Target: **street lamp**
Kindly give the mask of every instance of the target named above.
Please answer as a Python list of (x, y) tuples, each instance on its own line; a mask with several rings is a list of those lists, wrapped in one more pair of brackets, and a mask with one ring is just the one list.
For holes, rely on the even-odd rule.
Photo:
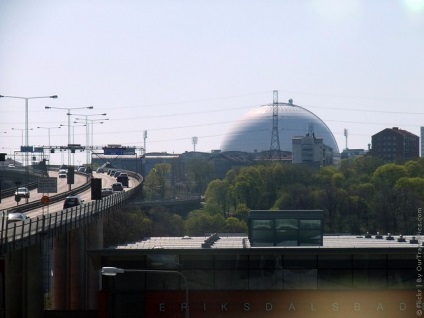
[(51, 145), (50, 140), (50, 130), (52, 129), (61, 128), (61, 126), (57, 126), (59, 127), (36, 127), (39, 129), (47, 129), (48, 131), (48, 144), (49, 150)]
[[(26, 129), (12, 128), (10, 129), (14, 130), (18, 130), (21, 131), (21, 146), (24, 146), (24, 141), (23, 136), (24, 138), (23, 133)], [(31, 130), (33, 130), (33, 128), (28, 129)]]
[[(68, 126), (68, 130), (72, 130), (72, 135), (71, 133), (72, 138), (68, 140), (68, 145), (70, 144), (74, 144), (75, 142), (75, 127), (79, 127), (86, 126), (85, 124), (79, 125), (70, 125), (60, 124), (61, 127), (66, 126)], [(74, 160), (75, 158), (73, 156), (72, 161), (72, 165), (74, 165)], [(67, 151), (71, 151), (71, 149), (72, 148), (68, 147), (69, 150)], [(68, 164), (70, 164), (69, 162)]]
[(188, 282), (186, 276), (181, 273), (180, 271), (172, 270), (158, 270), (136, 269), (127, 269), (112, 267), (102, 267), (101, 274), (107, 276), (115, 276), (122, 273), (129, 272), (144, 272), (151, 273), (176, 274), (182, 277), (184, 281), (185, 287), (185, 317), (188, 318), (189, 316), (189, 307), (188, 286)]
[[(70, 128), (72, 130), (70, 142), (72, 145), (75, 141), (74, 136), (75, 129), (73, 128), (78, 127), (87, 126), (84, 124), (80, 124), (82, 125), (71, 125)], [(61, 124), (59, 125), (62, 127), (66, 127), (69, 125)]]
[[(56, 95), (47, 96), (29, 97), (12, 96), (0, 95), (0, 98), (7, 98), (24, 99), (25, 101), (25, 129), (26, 133), (25, 138), (25, 145), (23, 146), (29, 146), (28, 127), (28, 101), (31, 99), (40, 99), (51, 98), (55, 99), (59, 97)], [(28, 165), (28, 152), (26, 152), (25, 160), (25, 164)]]
[[(105, 113), (101, 113), (103, 114), (88, 114), (90, 115), (84, 114), (74, 114), (72, 115), (79, 116), (83, 116), (85, 117), (86, 131), (86, 163), (89, 164), (90, 164), (90, 154), (88, 149), (89, 147), (90, 142), (89, 141), (89, 132), (88, 117), (91, 116), (104, 116), (108, 115)], [(78, 118), (74, 118), (77, 120), (83, 120), (85, 119)], [(102, 119), (97, 119), (100, 120), (104, 120)], [(94, 121), (93, 119), (92, 122)]]
[(110, 119), (107, 118), (103, 119), (98, 119), (88, 120), (91, 124), (91, 138), (90, 143), (93, 149), (94, 145), (94, 137), (93, 139), (94, 133), (94, 124), (104, 124), (104, 122), (102, 122)]
[[(71, 132), (70, 131), (70, 126), (71, 128), (70, 122), (71, 110), (80, 109), (91, 109), (95, 108), (93, 106), (83, 107), (66, 108), (64, 107), (55, 107), (45, 106), (45, 109), (65, 109), (69, 112), (67, 112), (68, 120), (68, 146), (69, 148), (70, 141)], [(70, 159), (71, 155), (70, 151), (68, 148), (68, 165), (70, 165), (71, 157)]]

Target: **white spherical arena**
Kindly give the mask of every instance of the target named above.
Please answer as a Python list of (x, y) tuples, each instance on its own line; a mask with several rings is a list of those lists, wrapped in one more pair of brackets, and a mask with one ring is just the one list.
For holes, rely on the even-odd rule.
[[(240, 121), (230, 129), (224, 138), (221, 147), (221, 151), (239, 151), (251, 153), (265, 151), (269, 151), (271, 147), (271, 140), (273, 125), (273, 104), (268, 104), (252, 110), (242, 117)], [(317, 138), (322, 138), (324, 144), (332, 148), (334, 155), (339, 155), (339, 149), (337, 143), (332, 133), (326, 124), (316, 115), (304, 108), (296, 105), (282, 103), (278, 103), (278, 123), (280, 150), (292, 152), (292, 138), (299, 136), (306, 136), (307, 133), (314, 133)]]

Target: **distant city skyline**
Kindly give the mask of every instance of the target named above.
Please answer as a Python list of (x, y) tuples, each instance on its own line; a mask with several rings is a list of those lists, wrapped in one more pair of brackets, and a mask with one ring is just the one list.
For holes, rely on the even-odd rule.
[[(49, 145), (48, 130), (35, 127), (54, 127), (68, 122), (67, 110), (46, 110), (45, 106), (65, 108), (95, 106), (82, 114), (107, 113), (107, 123), (94, 124), (93, 145), (119, 144), (140, 147), (144, 146), (143, 133), (147, 130), (146, 152), (180, 153), (194, 150), (192, 138), (197, 136), (196, 151), (207, 152), (220, 148), (225, 135), (250, 110), (272, 102), (274, 89), (279, 91), (279, 101), (284, 102), (293, 99), (294, 103), (311, 111), (326, 123), (334, 135), (341, 151), (345, 148), (344, 129), (348, 130), (348, 148), (367, 148), (372, 135), (385, 128), (398, 127), (420, 136), (423, 117), (424, 62), (420, 53), (424, 51), (424, 1), (416, 0), (387, 1), (383, 0), (370, 1), (364, 0), (340, 1), (333, 0), (265, 1), (254, 0), (206, 1), (129, 1), (98, 0), (88, 1), (41, 0), (36, 2), (27, 0), (0, 0), (0, 70), (0, 95), (28, 97), (35, 96), (58, 95), (54, 100), (29, 100), (29, 144), (34, 146)], [(0, 107), (0, 138), (0, 151), (10, 154), (19, 149), (25, 124), (24, 100), (0, 98)], [(51, 129), (50, 145), (66, 145), (68, 138), (67, 129)], [(86, 144), (86, 127), (74, 127), (74, 143)], [(51, 160), (59, 162), (63, 159), (56, 153)]]

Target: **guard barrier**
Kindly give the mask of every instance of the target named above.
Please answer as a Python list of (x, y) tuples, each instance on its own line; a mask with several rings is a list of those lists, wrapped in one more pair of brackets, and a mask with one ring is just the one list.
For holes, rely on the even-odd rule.
[(141, 192), (142, 188), (143, 180), (141, 175), (132, 174), (130, 175), (141, 182), (135, 187), (123, 192), (119, 192), (99, 200), (89, 202), (77, 207), (74, 207), (21, 221), (10, 223), (7, 222), (7, 212), (1, 212), (0, 245), (0, 256), (2, 256), (16, 250), (38, 243), (47, 238), (54, 237), (89, 223), (94, 220), (101, 218), (122, 206), (132, 199)]

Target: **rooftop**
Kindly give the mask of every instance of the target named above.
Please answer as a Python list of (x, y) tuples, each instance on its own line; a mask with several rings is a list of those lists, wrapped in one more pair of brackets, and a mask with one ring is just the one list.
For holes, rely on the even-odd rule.
[[(234, 236), (223, 234), (214, 234), (210, 236), (191, 237), (187, 236), (183, 237), (147, 237), (139, 242), (135, 242), (120, 246), (112, 247), (109, 249), (130, 250), (172, 249), (201, 249), (205, 248), (218, 249), (236, 248), (260, 249), (263, 247), (251, 247), (247, 236), (240, 235)], [(365, 235), (358, 236), (348, 235), (323, 236), (323, 246), (286, 246), (266, 247), (264, 248), (295, 249), (310, 248), (319, 249), (359, 248), (418, 248), (418, 243), (423, 242), (410, 234), (402, 237), (398, 235), (389, 237), (383, 234), (379, 239), (375, 234), (369, 237)]]

